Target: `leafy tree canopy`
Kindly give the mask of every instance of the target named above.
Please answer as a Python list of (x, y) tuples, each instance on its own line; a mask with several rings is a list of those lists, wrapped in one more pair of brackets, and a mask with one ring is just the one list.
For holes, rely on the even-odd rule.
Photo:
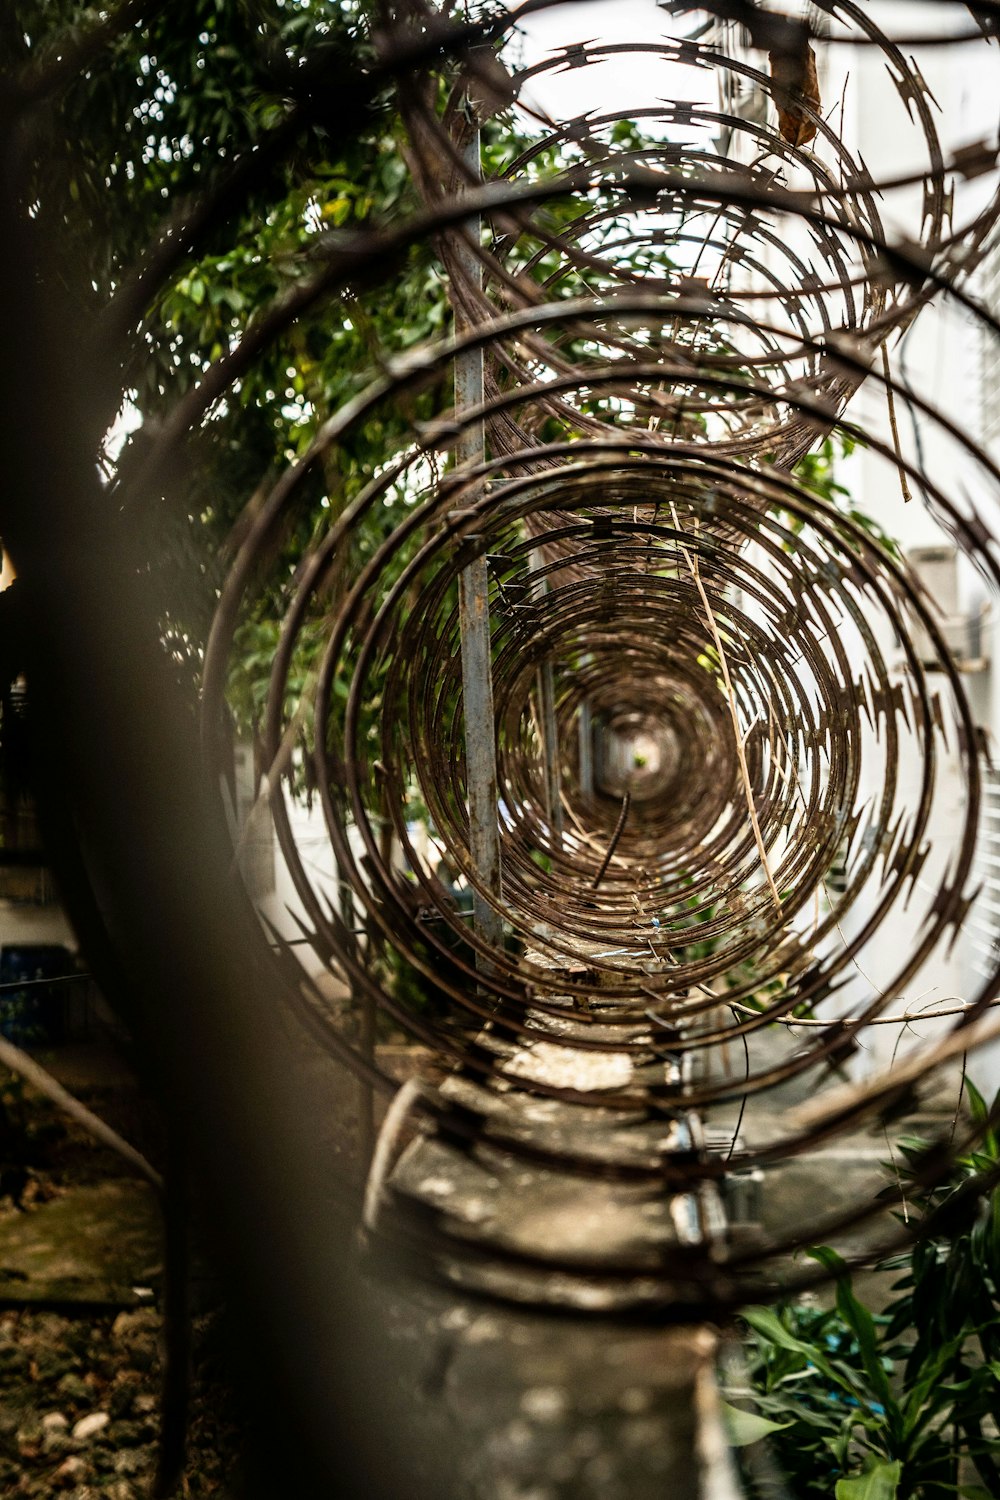
[[(117, 401), (125, 399), (104, 458), (109, 488), (127, 495), (152, 440), (178, 401), (257, 324), (266, 310), (311, 274), (318, 235), (397, 220), (419, 207), (390, 86), (373, 84), (370, 5), (361, 0), (187, 0), (169, 6), (122, 0), (114, 11), (97, 11), (77, 0), (14, 0), (0, 13), (0, 68), (10, 81), (24, 140), (24, 208), (39, 221), (76, 328), (67, 331), (78, 342), (111, 323), (143, 267), (160, 265), (146, 298), (140, 290), (129, 338), (112, 339), (114, 388), (103, 425), (111, 429)], [(384, 357), (446, 332), (450, 317), (445, 279), (431, 243), (422, 241), (375, 290), (359, 284), (314, 304), (264, 349), (191, 435), (183, 473), (174, 472), (127, 509), (150, 575), (161, 591), (166, 634), (184, 669), (194, 675), (223, 564), (222, 542), (250, 500), (308, 447), (321, 421), (365, 384)], [(444, 387), (422, 393), (416, 411), (382, 411), (312, 473), (296, 532), (287, 536), (288, 569), (358, 483), (412, 436), (412, 422), (450, 404)], [(281, 615), (266, 595), (241, 629), (242, 670), (233, 705), (244, 723), (255, 719)], [(484, 131), (487, 172), (499, 171), (528, 145), (507, 115)], [(373, 550), (396, 518), (388, 508), (354, 542), (361, 559)], [(558, 227), (579, 213), (579, 202), (567, 199), (543, 210)], [(530, 155), (529, 176), (558, 166), (557, 149)], [(620, 122), (615, 144), (635, 150), (643, 144), (636, 127)], [(822, 493), (831, 466), (825, 457), (806, 480)], [(526, 238), (523, 254), (540, 253), (536, 272), (547, 275), (545, 252)], [(191, 215), (206, 200), (216, 207), (190, 232)], [(566, 295), (556, 276), (551, 295)]]
[[(243, 334), (266, 307), (308, 272), (310, 246), (322, 228), (353, 228), (417, 207), (388, 98), (358, 92), (364, 112), (351, 131), (341, 129), (344, 99), (325, 98), (316, 81), (357, 81), (369, 57), (363, 7), (349, 0), (188, 0), (183, 5), (153, 6), (99, 47), (83, 68), (36, 102), (27, 117), (26, 210), (39, 220), (83, 335), (96, 325), (170, 220), (180, 220), (202, 190), (214, 190), (242, 163), (253, 164), (232, 211), (223, 213), (146, 306), (140, 332), (122, 354), (117, 372), (126, 408), (106, 454), (110, 483), (126, 480), (164, 415)], [(194, 436), (187, 473), (143, 517), (147, 555), (178, 618), (178, 635), (196, 647), (212, 605), (219, 543), (253, 492), (307, 446), (319, 421), (364, 383), (382, 354), (443, 332), (448, 312), (443, 281), (429, 250), (420, 246), (379, 296), (357, 292), (336, 305), (323, 302), (270, 345)], [(6, 76), (34, 81), (78, 51), (86, 57), (88, 34), (101, 26), (100, 14), (72, 0), (15, 0), (0, 20), (0, 56)], [(348, 475), (366, 467), (371, 454), (348, 449), (329, 461)], [(319, 513), (340, 476), (328, 470), (313, 483), (311, 500)], [(372, 451), (384, 452), (385, 432), (369, 432)]]

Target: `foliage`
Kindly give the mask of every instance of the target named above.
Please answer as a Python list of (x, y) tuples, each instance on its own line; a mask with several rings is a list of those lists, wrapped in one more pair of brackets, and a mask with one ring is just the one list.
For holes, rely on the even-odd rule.
[[(837, 466), (840, 461), (850, 458), (858, 446), (858, 440), (842, 429), (837, 429), (835, 433), (827, 435), (819, 445), (799, 460), (792, 472), (794, 481), (806, 491), (822, 499), (865, 533), (875, 545), (897, 560), (901, 555), (898, 545), (879, 523), (855, 505), (849, 490), (837, 477)], [(781, 519), (793, 534), (798, 535), (805, 523), (801, 517), (782, 512)]]
[[(983, 1197), (972, 1191), (976, 1178), (1000, 1168), (997, 1133), (988, 1125), (1000, 1106), (999, 1093), (990, 1111), (972, 1084), (968, 1088), (972, 1117), (984, 1134), (976, 1150), (958, 1158), (947, 1181), (928, 1189), (920, 1178), (929, 1163), (928, 1146), (915, 1138), (900, 1143), (906, 1165), (886, 1195), (905, 1191), (913, 1245), (881, 1268), (902, 1272), (886, 1311), (875, 1315), (857, 1298), (842, 1260), (828, 1247), (809, 1252), (838, 1277), (835, 1307), (825, 1310), (796, 1303), (748, 1310), (745, 1316), (752, 1334), (748, 1354), (754, 1413), (740, 1413), (739, 1422), (754, 1414), (771, 1424), (766, 1430), (796, 1498), (836, 1496), (836, 1500), (928, 1500), (958, 1493), (974, 1497), (1000, 1494), (1000, 1441), (996, 1436), (1000, 1353), (1000, 1201), (995, 1194)], [(766, 1434), (743, 1426), (734, 1436), (745, 1443)], [(964, 1459), (974, 1468), (981, 1485), (963, 1483)]]
[[(372, 204), (353, 184), (370, 182), (389, 212), (405, 189), (403, 168), (388, 139), (384, 113), (374, 108), (353, 133), (333, 133), (322, 103), (302, 98), (302, 80), (324, 60), (335, 77), (340, 59), (363, 67), (366, 47), (354, 4), (307, 0), (181, 0), (178, 5), (144, 7), (142, 24), (119, 31), (88, 66), (34, 112), (27, 138), (26, 210), (41, 222), (54, 257), (49, 271), (67, 287), (78, 323), (76, 340), (98, 335), (113, 300), (165, 227), (202, 193), (212, 194), (240, 161), (259, 159), (238, 200), (217, 218), (149, 303), (136, 336), (116, 350), (116, 376), (130, 430), (117, 432), (106, 459), (111, 488), (127, 493), (130, 475), (141, 467), (150, 439), (167, 412), (243, 334), (266, 305), (304, 274), (303, 252), (324, 222), (364, 221)], [(324, 405), (335, 402), (360, 365), (358, 328), (326, 307), (269, 350), (194, 436), (185, 471), (128, 517), (153, 583), (160, 586), (167, 635), (175, 655), (194, 664), (214, 602), (221, 541), (257, 486), (307, 443)], [(5, 73), (42, 68), (84, 39), (97, 14), (78, 0), (12, 0), (0, 23), (0, 62)], [(267, 152), (273, 135), (295, 118), (286, 150)], [(311, 505), (320, 507), (322, 485), (311, 486)]]
[(838, 458), (849, 458), (857, 445), (845, 434), (838, 433), (836, 443), (832, 435), (827, 435), (821, 444), (803, 457), (795, 466), (795, 476), (801, 486), (834, 506), (841, 505), (850, 498), (848, 489), (836, 479), (835, 468)]
[[(42, 222), (82, 334), (92, 334), (166, 225), (204, 193), (210, 198), (237, 165), (256, 159), (241, 194), (215, 217), (147, 303), (137, 335), (118, 353), (117, 388), (124, 392), (123, 417), (104, 456), (111, 498), (119, 497), (151, 582), (159, 590), (165, 640), (182, 670), (194, 681), (235, 522), (309, 446), (323, 421), (358, 392), (392, 355), (447, 333), (451, 316), (446, 285), (432, 243), (417, 245), (375, 290), (359, 280), (338, 297), (320, 300), (266, 347), (191, 436), (183, 469), (150, 487), (133, 483), (167, 414), (252, 330), (267, 309), (313, 273), (321, 235), (344, 236), (401, 218), (419, 207), (404, 132), (387, 92), (372, 98), (345, 129), (337, 108), (372, 62), (364, 0), (181, 0), (176, 6), (144, 8), (140, 24), (111, 35), (97, 57), (34, 112), (27, 138), (25, 209)], [(427, 421), (450, 404), (448, 382), (376, 412), (326, 455), (306, 481), (270, 583), (240, 625), (230, 705), (242, 729), (255, 726), (296, 562), (387, 457), (412, 443), (415, 422)], [(41, 69), (82, 42), (99, 18), (83, 0), (13, 0), (0, 19), (0, 64), (9, 76)], [(397, 521), (408, 497), (396, 493), (352, 535), (352, 565), (365, 562)], [(527, 145), (507, 116), (490, 122), (483, 132), (486, 170), (503, 170)], [(579, 215), (579, 202), (568, 194), (544, 210), (552, 227), (562, 229)], [(568, 163), (552, 145), (534, 153), (529, 175), (547, 175)], [(303, 683), (315, 661), (318, 639), (306, 641), (293, 670)], [(617, 125), (615, 149), (642, 144), (635, 126)], [(545, 248), (527, 241), (517, 252), (522, 261)], [(612, 216), (596, 233), (607, 237), (622, 229)]]

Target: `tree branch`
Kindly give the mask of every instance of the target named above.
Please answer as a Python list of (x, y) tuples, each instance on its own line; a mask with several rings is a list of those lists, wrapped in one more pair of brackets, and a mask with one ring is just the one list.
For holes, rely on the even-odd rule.
[(114, 1130), (65, 1089), (55, 1078), (27, 1053), (4, 1038), (0, 1037), (0, 1063), (29, 1083), (96, 1139), (116, 1153), (146, 1179), (162, 1197), (164, 1190), (164, 1180), (147, 1159)]

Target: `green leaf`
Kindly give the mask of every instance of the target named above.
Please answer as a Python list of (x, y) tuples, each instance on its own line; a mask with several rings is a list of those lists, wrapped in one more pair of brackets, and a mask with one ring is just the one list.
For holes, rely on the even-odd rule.
[(988, 1118), (989, 1111), (984, 1098), (970, 1079), (965, 1078), (965, 1088), (970, 1107), (970, 1114), (977, 1125), (984, 1125)]
[(804, 1361), (839, 1386), (855, 1394), (854, 1386), (847, 1382), (816, 1345), (798, 1338), (787, 1329), (775, 1313), (765, 1308), (755, 1307), (744, 1310), (742, 1316), (758, 1335), (767, 1342), (800, 1355)]
[(866, 1375), (881, 1404), (888, 1410), (896, 1407), (882, 1362), (874, 1320), (868, 1310), (854, 1295), (845, 1264), (839, 1255), (828, 1247), (818, 1247), (807, 1253), (837, 1276), (837, 1307), (843, 1320), (856, 1338)]
[(842, 1479), (837, 1482), (835, 1492), (836, 1500), (895, 1500), (901, 1475), (902, 1465), (900, 1461), (875, 1460), (869, 1462), (863, 1475)]
[(748, 1446), (773, 1433), (791, 1426), (792, 1422), (776, 1422), (758, 1414), (737, 1408), (723, 1401), (721, 1406), (728, 1439), (732, 1447)]
[(998, 1140), (995, 1131), (984, 1128), (988, 1125), (991, 1115), (991, 1110), (983, 1097), (970, 1079), (965, 1078), (965, 1087), (972, 1119), (976, 1126), (984, 1131), (983, 1144), (987, 1155), (995, 1159), (998, 1151)]

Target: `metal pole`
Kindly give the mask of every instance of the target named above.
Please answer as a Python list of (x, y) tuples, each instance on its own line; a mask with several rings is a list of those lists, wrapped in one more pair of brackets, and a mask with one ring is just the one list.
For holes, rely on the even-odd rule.
[(539, 688), (544, 746), (546, 791), (550, 824), (556, 846), (561, 846), (563, 835), (563, 816), (562, 812), (555, 695), (554, 671), (551, 659), (546, 659), (539, 668)]
[[(485, 556), (477, 557), (459, 576), (459, 603), (471, 861), (484, 887), (499, 901), (501, 896), (501, 870), (488, 582), (488, 568)], [(484, 356), (481, 348), (457, 356), (455, 364), (455, 414), (482, 404), (484, 397)], [(491, 947), (502, 948), (503, 930), (501, 914), (482, 893), (473, 891), (473, 918), (475, 934)], [(481, 418), (464, 428), (455, 444), (458, 465), (481, 464), (485, 455), (485, 430)], [(459, 237), (457, 255), (467, 276), (481, 280), (482, 268), (470, 242), (480, 243), (480, 219), (470, 218)], [(465, 159), (477, 178), (481, 176), (480, 133), (476, 127), (465, 151)], [(460, 308), (455, 306), (455, 329), (459, 335), (470, 327)], [(476, 965), (488, 969), (488, 960), (480, 954)]]
[[(548, 656), (543, 660), (538, 669), (539, 709), (541, 724), (547, 814), (554, 845), (561, 848), (563, 834), (563, 818), (560, 793), (560, 778), (553, 664)], [(548, 591), (548, 581), (540, 575), (544, 562), (541, 552), (533, 549), (531, 556), (533, 597), (542, 598)]]
[(593, 721), (590, 701), (585, 699), (579, 705), (579, 741), (580, 789), (583, 796), (592, 799), (594, 792), (593, 731)]

